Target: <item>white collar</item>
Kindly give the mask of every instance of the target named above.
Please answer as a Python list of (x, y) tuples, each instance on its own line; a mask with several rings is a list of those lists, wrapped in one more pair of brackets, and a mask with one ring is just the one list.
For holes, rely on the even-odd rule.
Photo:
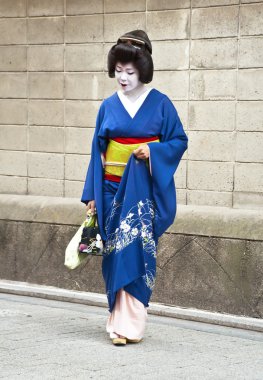
[(125, 108), (132, 118), (133, 118), (143, 103), (149, 93), (152, 89), (153, 88), (147, 88), (147, 90), (140, 95), (134, 102), (130, 101), (130, 99), (120, 90), (117, 91), (117, 92), (122, 103)]
[(125, 95), (126, 94), (121, 91), (123, 90), (119, 90), (117, 91), (119, 96), (123, 99), (124, 99), (130, 102), (131, 103), (133, 103), (140, 102), (141, 98), (145, 98), (149, 92), (150, 92), (152, 88), (150, 87), (148, 87), (135, 101), (131, 101), (129, 98), (129, 96)]

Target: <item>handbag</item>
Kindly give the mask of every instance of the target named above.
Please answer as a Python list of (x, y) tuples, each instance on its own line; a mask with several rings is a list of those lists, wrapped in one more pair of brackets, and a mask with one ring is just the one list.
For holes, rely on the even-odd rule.
[(102, 256), (103, 254), (103, 244), (100, 233), (98, 223), (97, 217), (97, 213), (93, 214), (93, 215), (89, 212), (88, 211), (87, 215), (82, 232), (81, 239), (79, 243), (79, 247), (78, 248), (80, 253), (85, 253), (89, 255)]
[(65, 258), (64, 265), (69, 269), (74, 269), (80, 266), (80, 264), (84, 263), (90, 255), (97, 256), (103, 256), (103, 243), (100, 235), (99, 230), (97, 219), (97, 214), (92, 215), (90, 212), (88, 212), (86, 218), (70, 241), (65, 251)]

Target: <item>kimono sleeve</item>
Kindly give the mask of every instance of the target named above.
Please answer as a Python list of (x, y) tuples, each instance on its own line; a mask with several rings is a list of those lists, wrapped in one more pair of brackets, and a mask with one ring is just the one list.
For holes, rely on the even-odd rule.
[(174, 180), (174, 174), (186, 149), (188, 148), (188, 138), (184, 130), (183, 126), (176, 109), (170, 99), (167, 96), (164, 100), (163, 109), (163, 123), (160, 135), (160, 142), (152, 142), (148, 143), (150, 150), (149, 162), (153, 185), (153, 196), (156, 207), (156, 213), (154, 221), (155, 231), (159, 237), (173, 223), (176, 213), (176, 194)]
[(91, 156), (87, 171), (82, 194), (81, 198), (81, 202), (87, 204), (90, 200), (94, 200), (95, 198), (94, 183), (95, 175), (94, 177), (95, 172), (96, 160), (101, 160), (98, 135), (103, 117), (104, 113), (104, 103), (102, 103), (98, 112), (96, 120), (96, 126), (92, 142), (91, 152)]

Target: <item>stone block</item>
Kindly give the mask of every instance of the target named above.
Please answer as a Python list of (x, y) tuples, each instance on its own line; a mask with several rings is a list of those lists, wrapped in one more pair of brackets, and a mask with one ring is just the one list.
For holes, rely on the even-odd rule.
[(66, 3), (66, 14), (69, 15), (92, 14), (97, 13), (103, 13), (103, 0), (88, 0), (90, 1), (84, 0), (67, 0)]
[(106, 41), (103, 45), (104, 52), (103, 56), (104, 54), (104, 71), (108, 71), (107, 63), (108, 55), (110, 49), (113, 45), (113, 43), (111, 42), (107, 43)]
[(29, 126), (29, 150), (32, 151), (48, 152), (59, 153), (64, 151), (64, 127), (36, 126)]
[(47, 100), (29, 100), (29, 125), (38, 125), (42, 126), (46, 125), (55, 126), (63, 126), (64, 114), (64, 106), (63, 101)]
[(106, 0), (104, 1), (105, 13), (132, 12), (138, 12), (145, 11), (146, 9), (146, 4), (145, 0), (134, 0), (131, 2), (124, 0), (113, 1), (111, 0)]
[(185, 1), (177, 0), (148, 0), (147, 5), (147, 9), (148, 11), (153, 10), (168, 10), (184, 8), (190, 8), (190, 0), (183, 0)]
[(239, 55), (239, 67), (242, 68), (250, 68), (263, 67), (263, 38), (261, 37), (253, 37), (251, 38), (241, 38), (239, 42), (240, 42)]
[(127, 32), (127, 24), (128, 26), (128, 31), (137, 29), (141, 29), (146, 30), (146, 17), (145, 12), (135, 12), (137, 13), (105, 14), (104, 17), (104, 38), (105, 42), (112, 42), (116, 43), (117, 39), (123, 34)]
[(1, 161), (0, 170), (0, 174), (7, 175), (27, 176), (27, 154), (26, 152), (8, 151), (0, 150), (0, 163)]
[[(262, 255), (260, 251), (262, 248), (262, 243), (235, 239), (224, 239), (200, 237), (190, 243), (198, 245), (202, 251), (207, 253), (207, 257), (202, 257), (206, 262), (205, 267), (207, 268), (208, 262), (213, 261), (211, 273), (215, 274), (221, 272), (217, 282), (214, 282), (214, 286), (217, 283), (216, 289), (221, 292), (224, 288), (225, 298), (224, 302), (226, 311), (233, 314), (233, 308), (238, 308), (240, 314), (252, 313), (255, 315), (262, 315), (257, 306), (260, 295), (260, 283), (259, 279), (262, 274)], [(236, 294), (234, 303), (230, 301), (232, 290)], [(188, 254), (193, 247), (191, 244), (187, 247)], [(204, 287), (208, 290), (206, 281)], [(195, 258), (196, 262), (199, 261), (197, 256)], [(220, 280), (222, 275), (225, 279)], [(199, 287), (202, 284), (197, 282)], [(222, 297), (219, 296), (218, 300)], [(207, 294), (209, 296), (209, 290)], [(215, 295), (213, 290), (213, 296)]]
[(26, 73), (0, 73), (0, 97), (3, 98), (26, 98), (27, 96), (27, 77)]
[(263, 4), (262, 2), (258, 4), (244, 5), (243, 4), (240, 8), (240, 34), (243, 35), (258, 35), (263, 34), (263, 25), (262, 21), (263, 13)]
[(233, 208), (237, 208), (246, 209), (244, 208), (257, 210), (259, 209), (263, 209), (263, 193), (257, 192), (259, 193), (253, 192), (242, 191), (244, 192), (233, 191)]
[(28, 181), (28, 194), (31, 195), (49, 196), (54, 197), (62, 197), (64, 192), (64, 181), (62, 180), (49, 179), (39, 178), (29, 178)]
[(187, 179), (188, 185), (188, 189), (192, 190), (205, 190), (228, 191), (233, 191), (233, 163), (227, 162), (216, 162), (188, 161), (188, 175)]
[(235, 161), (235, 144), (236, 136), (235, 132), (201, 131), (189, 131), (188, 134), (189, 139), (188, 156), (190, 160), (217, 161)]
[(84, 184), (84, 182), (82, 181), (67, 181), (66, 179), (65, 184), (65, 197), (76, 198), (80, 199), (78, 200), (80, 201), (82, 195)]
[(27, 8), (26, 0), (15, 0), (9, 1), (11, 0), (1, 0), (0, 3), (0, 17), (26, 17), (26, 6)]
[(67, 154), (65, 157), (65, 179), (70, 180), (74, 180), (83, 181), (85, 180), (88, 167), (90, 159), (90, 156), (85, 155), (73, 154)]
[(63, 99), (64, 95), (64, 73), (29, 73), (29, 80), (28, 78), (29, 86), (29, 98)]
[(190, 76), (190, 99), (203, 100), (222, 100), (235, 99), (236, 93), (236, 70), (202, 70), (196, 71), (192, 70)]
[(163, 92), (173, 100), (188, 100), (188, 94), (189, 76), (188, 71), (154, 71), (153, 81), (151, 83), (151, 87), (156, 87), (159, 91)]
[(224, 5), (230, 5), (239, 4), (239, 0), (192, 0), (192, 6), (193, 8), (200, 7), (210, 7)]
[(35, 44), (64, 43), (64, 17), (37, 17), (35, 18), (28, 18), (28, 44)]
[(242, 101), (237, 103), (237, 130), (246, 131), (262, 131), (263, 133), (263, 102), (261, 101)]
[(66, 74), (65, 79), (65, 95), (66, 99), (85, 99), (96, 100), (103, 99), (103, 83), (104, 77), (103, 73), (74, 73)]
[(262, 299), (262, 287), (259, 286), (261, 280), (263, 276), (263, 263), (262, 246), (261, 242), (247, 241), (246, 249), (241, 259), (240, 272), (240, 280), (239, 284), (242, 283), (242, 293), (245, 299), (250, 299), (250, 303), (256, 312), (262, 317), (263, 310), (261, 301)]
[(76, 16), (70, 16), (66, 17), (65, 24), (65, 43), (92, 42), (103, 42), (103, 15), (97, 14), (96, 15)]
[(192, 10), (192, 22), (191, 35), (192, 39), (204, 38), (227, 37), (237, 36), (238, 32), (238, 6), (220, 6), (222, 7), (198, 8)]
[(31, 177), (55, 179), (64, 179), (64, 158), (63, 154), (49, 153), (42, 153), (28, 152), (28, 176)]
[(263, 100), (263, 69), (251, 69), (247, 70), (243, 69), (245, 70), (239, 70), (238, 73), (238, 91), (238, 99), (241, 100)]
[(185, 189), (186, 187), (186, 181), (187, 165), (187, 161), (184, 159), (183, 158), (180, 162), (174, 175), (174, 177), (176, 189)]
[(187, 193), (187, 204), (190, 205), (203, 205), (219, 207), (232, 207), (232, 192), (215, 191), (193, 190), (188, 190)]
[(28, 15), (31, 16), (49, 16), (60, 15), (64, 15), (64, 0), (55, 0), (57, 1), (51, 0), (44, 0), (46, 1), (40, 0), (28, 0)]
[(65, 126), (88, 127), (95, 127), (97, 114), (101, 103), (101, 101), (92, 101), (70, 100), (65, 101)]
[(32, 45), (28, 47), (28, 71), (64, 71), (64, 49), (63, 45), (44, 45), (42, 46)]
[(120, 88), (119, 84), (117, 82), (116, 78), (109, 78), (107, 73), (105, 73), (104, 78), (104, 85), (103, 94), (103, 98), (107, 98), (107, 97), (112, 95), (115, 91), (119, 90)]
[(22, 18), (21, 19), (17, 18), (4, 18), (0, 19), (0, 44), (2, 45), (15, 44), (26, 44), (27, 42), (26, 27), (26, 19)]
[(172, 11), (147, 12), (147, 27), (149, 38), (155, 40), (185, 39), (189, 38), (190, 20), (190, 9), (182, 9), (178, 10)]
[[(223, 309), (226, 313), (247, 314), (254, 313), (254, 309), (244, 301), (242, 290), (242, 283), (249, 283), (249, 279), (239, 278), (242, 257), (242, 253), (247, 251), (244, 241), (201, 237), (169, 235), (164, 236), (159, 245), (158, 265), (159, 275), (159, 279), (154, 290), (153, 301), (158, 302), (163, 302), (164, 298), (170, 304), (177, 305), (183, 307), (190, 307), (194, 305), (200, 309), (220, 312)], [(168, 248), (173, 245), (173, 252)], [(235, 281), (235, 273), (239, 281)], [(256, 300), (254, 299), (253, 305), (256, 305)], [(251, 295), (247, 297), (251, 300)], [(247, 268), (246, 263), (243, 267)], [(254, 269), (256, 265), (252, 265)]]
[(176, 187), (176, 194), (177, 204), (181, 204), (186, 205), (186, 190), (184, 189), (177, 189)]
[(189, 129), (188, 128), (188, 102), (186, 101), (172, 101), (177, 111), (179, 117), (182, 123), (185, 130)]
[(0, 71), (26, 71), (27, 69), (27, 57), (26, 46), (1, 46), (0, 49)]
[(0, 149), (11, 150), (27, 150), (27, 126), (21, 126), (23, 125), (18, 126), (10, 125), (0, 125)]
[(68, 153), (86, 154), (90, 154), (91, 152), (91, 146), (94, 133), (95, 129), (93, 128), (85, 128), (67, 127), (65, 130), (66, 134), (65, 135), (65, 152)]
[(27, 100), (17, 99), (0, 99), (0, 124), (27, 124)]
[(13, 176), (9, 175), (5, 176), (4, 175), (0, 175), (0, 193), (11, 194), (27, 194), (27, 178), (25, 177)]
[(176, 41), (154, 41), (152, 44), (153, 54), (152, 54), (154, 65), (154, 70), (185, 70), (189, 68), (189, 40), (178, 40)]
[(189, 129), (194, 130), (204, 130), (233, 131), (235, 128), (235, 101), (191, 101), (189, 108)]
[[(63, 264), (67, 245), (76, 232), (79, 226), (60, 226), (55, 224), (25, 223), (18, 222), (11, 225), (8, 223), (4, 228), (1, 222), (1, 237), (5, 236), (5, 243), (8, 247), (9, 256), (3, 265), (2, 259), (0, 264), (1, 270), (0, 274), (3, 279), (3, 270), (7, 271), (7, 268), (12, 268), (9, 274), (14, 280), (42, 284), (49, 283), (49, 285), (59, 287), (64, 287), (63, 283), (70, 288), (74, 288), (75, 284), (74, 278), (78, 277), (78, 290), (86, 288), (86, 291), (95, 292), (99, 289), (103, 292), (104, 286), (101, 271), (101, 257), (92, 257), (88, 258), (84, 273), (83, 268), (77, 268), (74, 273), (66, 268)], [(19, 255), (18, 260), (13, 253), (18, 250), (21, 246), (25, 247), (28, 255)], [(16, 230), (17, 239), (10, 248), (10, 239)], [(83, 207), (83, 217), (86, 215)], [(15, 265), (17, 272), (15, 271)]]
[(235, 165), (235, 184), (234, 191), (259, 192), (263, 192), (263, 174), (262, 176), (263, 169), (263, 165), (259, 163), (240, 163), (236, 162)]
[[(236, 153), (236, 160), (242, 162), (263, 162), (263, 132), (237, 132)], [(263, 172), (262, 175), (263, 177)]]
[(103, 44), (92, 43), (85, 46), (83, 45), (67, 45), (65, 52), (65, 71), (103, 71), (103, 58), (104, 60), (103, 52)]
[(235, 68), (237, 64), (237, 39), (205, 39), (203, 40), (194, 40), (191, 42), (190, 67), (196, 69), (222, 69)]

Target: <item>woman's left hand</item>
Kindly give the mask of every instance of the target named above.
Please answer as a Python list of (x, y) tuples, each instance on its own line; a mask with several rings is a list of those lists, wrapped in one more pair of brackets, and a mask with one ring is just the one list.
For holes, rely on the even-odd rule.
[(145, 159), (149, 158), (150, 152), (149, 146), (147, 144), (144, 144), (140, 145), (137, 149), (136, 148), (133, 152), (138, 159)]

